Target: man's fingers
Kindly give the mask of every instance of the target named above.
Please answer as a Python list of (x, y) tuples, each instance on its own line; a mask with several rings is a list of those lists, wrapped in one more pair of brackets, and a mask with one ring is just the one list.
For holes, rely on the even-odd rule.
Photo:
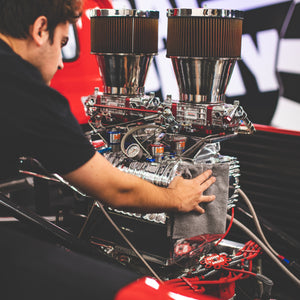
[(203, 202), (210, 202), (214, 200), (215, 200), (216, 196), (215, 198), (215, 195), (207, 195), (205, 196), (201, 196), (201, 200), (200, 203)]
[(216, 180), (216, 178), (214, 177), (210, 177), (210, 178), (205, 181), (205, 182), (201, 184), (201, 188), (203, 192), (204, 191), (208, 189)]
[(201, 207), (198, 205), (197, 205), (194, 210), (195, 211), (196, 211), (201, 214), (204, 214), (205, 212), (205, 210)]
[[(201, 196), (201, 202), (200, 200), (199, 204), (204, 202), (208, 203), (206, 202), (210, 202), (214, 200), (215, 200), (216, 196), (215, 198), (215, 195), (209, 195), (205, 196)], [(195, 211), (200, 212), (198, 213), (204, 214), (205, 212), (205, 211), (201, 206), (197, 205), (194, 210)]]
[(201, 184), (207, 180), (207, 179), (211, 177), (212, 173), (212, 171), (210, 170), (206, 170), (206, 171), (199, 175), (193, 179), (197, 184)]

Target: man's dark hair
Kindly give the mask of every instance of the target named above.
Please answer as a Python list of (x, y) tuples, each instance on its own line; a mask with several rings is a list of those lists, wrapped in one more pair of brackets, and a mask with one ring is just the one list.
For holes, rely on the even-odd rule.
[(49, 39), (53, 42), (54, 30), (58, 24), (67, 22), (74, 23), (77, 19), (81, 10), (82, 4), (82, 0), (0, 0), (0, 33), (16, 38), (27, 38), (29, 34), (29, 26), (32, 25), (39, 16), (43, 16), (47, 17), (48, 23)]

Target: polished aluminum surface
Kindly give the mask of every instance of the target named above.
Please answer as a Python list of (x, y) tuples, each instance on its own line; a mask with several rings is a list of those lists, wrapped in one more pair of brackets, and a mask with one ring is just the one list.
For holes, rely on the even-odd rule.
[(100, 75), (102, 77), (104, 84), (104, 93), (114, 95), (142, 95), (144, 92), (144, 87), (148, 69), (154, 55), (132, 55), (116, 54), (112, 55), (104, 54), (98, 54), (97, 59), (99, 67)]
[(199, 8), (188, 9), (186, 8), (174, 8), (172, 9), (168, 9), (167, 12), (167, 16), (170, 17), (209, 17), (230, 18), (234, 18), (243, 19), (243, 12), (238, 10), (215, 9)]
[(225, 93), (237, 58), (199, 58), (177, 57), (171, 57), (172, 62), (179, 89), (180, 100), (185, 102), (198, 103), (216, 103), (225, 101)]
[(92, 9), (90, 13), (90, 17), (134, 17), (153, 18), (158, 19), (159, 17), (159, 11), (150, 10), (142, 11), (144, 10), (128, 9)]
[(239, 162), (235, 157), (218, 155), (219, 145), (208, 144), (203, 147), (202, 153), (205, 155), (200, 155), (194, 160), (187, 160), (185, 161), (178, 158), (176, 159), (164, 160), (160, 163), (136, 161), (132, 160), (129, 164), (127, 156), (120, 152), (118, 153), (109, 153), (104, 155), (109, 162), (123, 172), (137, 176), (153, 184), (164, 187), (168, 187), (170, 183), (177, 175), (182, 174), (183, 170), (193, 169), (198, 166), (204, 165), (225, 164), (229, 164), (229, 176), (230, 188), (227, 203), (228, 209), (234, 206), (238, 199), (239, 180), (240, 174), (240, 167)]

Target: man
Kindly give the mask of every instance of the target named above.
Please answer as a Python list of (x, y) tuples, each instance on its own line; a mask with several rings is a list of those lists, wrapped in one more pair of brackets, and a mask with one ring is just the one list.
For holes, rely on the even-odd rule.
[(61, 174), (69, 183), (90, 195), (113, 207), (143, 211), (177, 211), (181, 212), (196, 211), (200, 213), (205, 213), (198, 203), (212, 201), (216, 197), (212, 195), (203, 195), (204, 191), (215, 182), (215, 178), (211, 176), (211, 171), (207, 171), (192, 180), (187, 180), (177, 176), (167, 188), (158, 187), (134, 176), (123, 173), (111, 165), (107, 160), (94, 150), (83, 134), (79, 125), (71, 113), (66, 99), (48, 86), (57, 69), (63, 69), (61, 49), (68, 41), (68, 30), (70, 22), (74, 22), (79, 15), (82, 4), (80, 0), (29, 0), (25, 1), (11, 0), (0, 0), (0, 93), (1, 102), (0, 123), (1, 153), (0, 164), (1, 168), (0, 177), (4, 178), (17, 172), (17, 165), (18, 157), (25, 156), (33, 157), (40, 161), (49, 171)]

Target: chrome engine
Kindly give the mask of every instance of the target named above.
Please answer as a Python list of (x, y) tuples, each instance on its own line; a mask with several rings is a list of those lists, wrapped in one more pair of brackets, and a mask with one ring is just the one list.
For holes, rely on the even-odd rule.
[[(198, 174), (193, 171), (227, 165), (228, 196), (223, 200), (227, 208), (220, 218), (225, 220), (227, 211), (233, 207), (238, 199), (240, 168), (237, 157), (220, 155), (222, 141), (233, 138), (239, 134), (251, 134), (256, 130), (237, 100), (232, 104), (225, 103), (225, 94), (235, 63), (240, 57), (242, 26), (242, 16), (240, 11), (203, 9), (168, 9), (168, 25), (167, 57), (171, 59), (178, 84), (180, 99), (172, 99), (171, 94), (162, 99), (156, 97), (154, 93), (144, 94), (144, 87), (148, 69), (153, 57), (157, 52), (158, 20), (159, 15), (156, 11), (116, 10), (94, 9), (91, 16), (91, 52), (96, 55), (100, 73), (104, 82), (104, 91), (100, 92), (98, 86), (85, 102), (86, 111), (90, 119), (90, 130), (85, 133), (96, 149), (108, 159), (116, 168), (144, 179), (158, 186), (167, 187), (177, 174), (190, 179)], [(161, 213), (144, 214), (117, 210), (107, 207), (106, 212), (141, 252), (146, 261), (154, 264), (162, 277), (167, 279), (181, 277), (196, 269), (203, 270), (201, 265), (190, 264), (191, 252), (202, 256), (209, 253), (212, 244), (222, 236), (225, 232), (199, 232), (196, 237), (188, 236), (174, 237), (170, 228), (176, 219), (176, 215)], [(138, 265), (136, 255), (122, 238), (112, 228), (109, 222), (103, 220), (102, 213), (96, 201), (81, 233), (81, 237), (89, 240), (100, 248), (110, 256), (129, 265)], [(237, 249), (231, 245), (231, 251)]]

